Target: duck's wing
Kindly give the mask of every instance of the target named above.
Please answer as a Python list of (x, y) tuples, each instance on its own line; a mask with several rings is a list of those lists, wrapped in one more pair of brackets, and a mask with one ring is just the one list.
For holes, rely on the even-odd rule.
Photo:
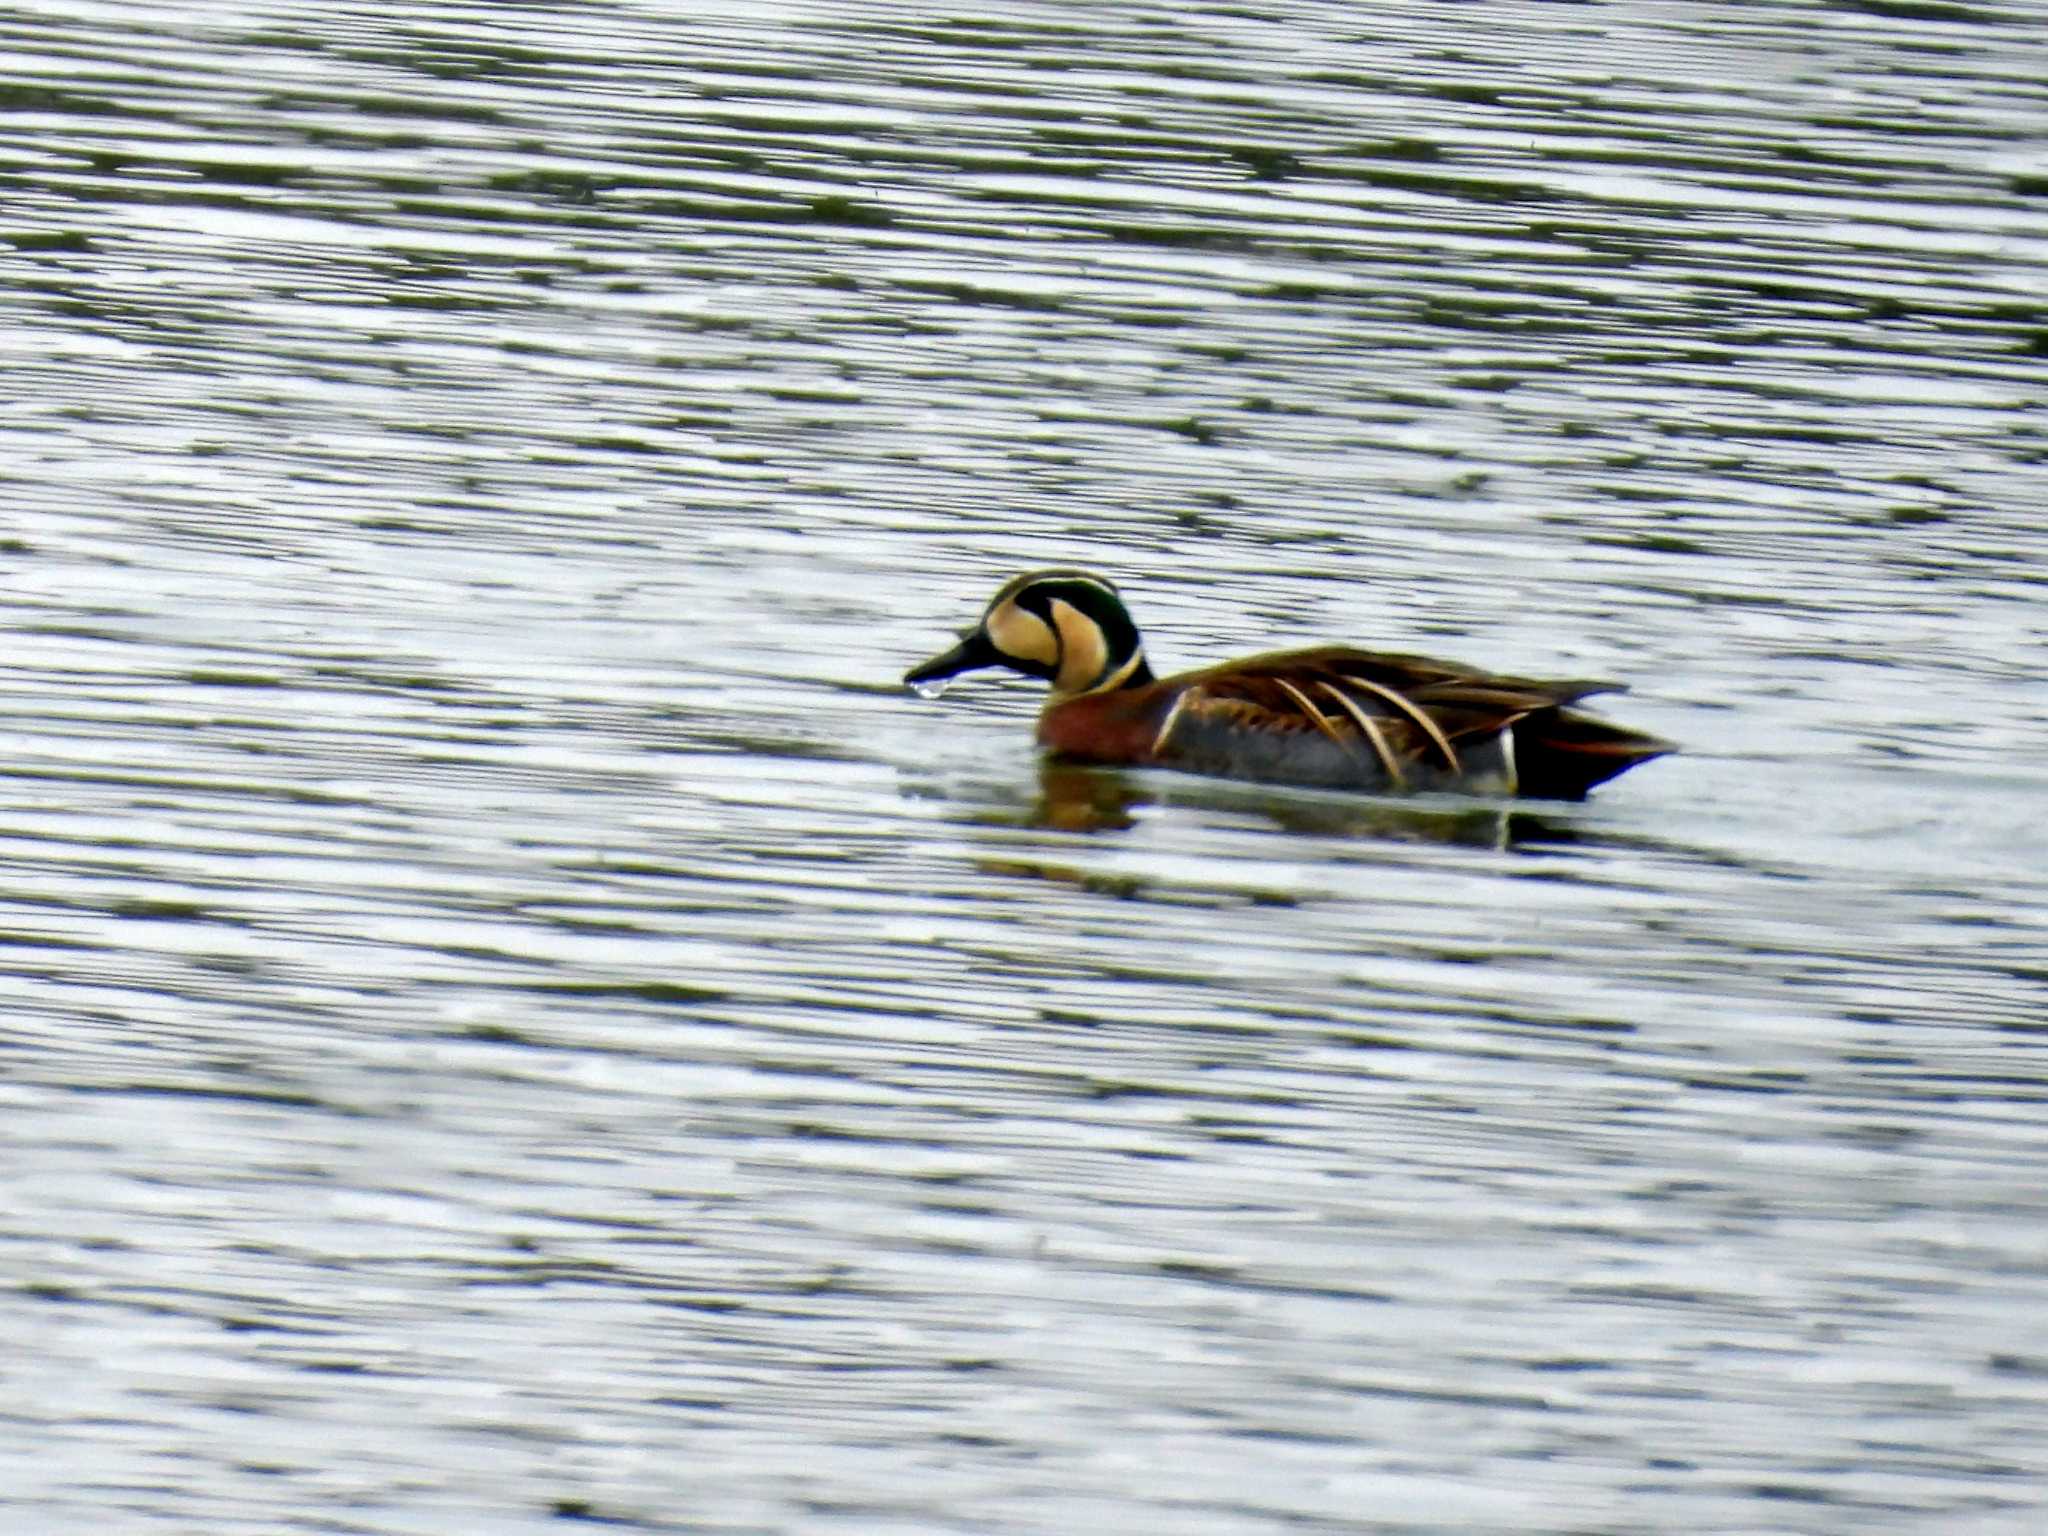
[(1623, 691), (1616, 683), (1589, 679), (1539, 680), (1486, 673), (1435, 658), (1323, 646), (1251, 657), (1191, 676), (1181, 704), (1204, 723), (1276, 742), (1312, 734), (1324, 738), (1394, 783), (1465, 775), (1473, 752), (1497, 747), (1503, 732), (1528, 720), (1533, 727), (1517, 734), (1517, 752), (1533, 734), (1536, 750), (1534, 793), (1577, 795), (1601, 779), (1669, 748), (1660, 741), (1567, 712), (1565, 707), (1596, 693)]

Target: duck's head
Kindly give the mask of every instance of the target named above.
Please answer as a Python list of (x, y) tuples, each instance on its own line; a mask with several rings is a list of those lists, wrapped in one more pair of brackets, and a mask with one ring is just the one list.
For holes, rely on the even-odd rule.
[(965, 631), (959, 644), (908, 672), (904, 682), (913, 686), (937, 682), (969, 670), (1000, 666), (1049, 681), (1057, 697), (1139, 686), (1153, 680), (1138, 633), (1114, 585), (1102, 577), (1080, 570), (1054, 569), (1027, 573), (1011, 579), (995, 595), (976, 624)]

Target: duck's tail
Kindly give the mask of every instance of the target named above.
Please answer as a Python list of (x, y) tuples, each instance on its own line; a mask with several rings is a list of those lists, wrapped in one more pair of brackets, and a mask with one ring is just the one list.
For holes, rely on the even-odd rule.
[(1642, 763), (1677, 750), (1673, 742), (1565, 708), (1549, 708), (1524, 716), (1513, 727), (1519, 793), (1524, 796), (1565, 800), (1582, 800), (1592, 788)]

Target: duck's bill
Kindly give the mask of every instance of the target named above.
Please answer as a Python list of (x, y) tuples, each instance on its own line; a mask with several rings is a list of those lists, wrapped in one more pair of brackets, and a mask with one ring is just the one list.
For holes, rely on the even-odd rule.
[(947, 679), (969, 670), (999, 665), (1002, 659), (984, 632), (978, 627), (966, 633), (957, 645), (910, 670), (904, 677), (904, 684), (911, 686)]

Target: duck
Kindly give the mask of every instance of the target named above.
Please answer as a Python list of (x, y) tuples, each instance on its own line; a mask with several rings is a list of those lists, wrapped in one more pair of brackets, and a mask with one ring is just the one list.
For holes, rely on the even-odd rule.
[(1057, 568), (1026, 572), (1006, 581), (955, 645), (908, 671), (903, 682), (930, 697), (962, 672), (1003, 667), (1051, 685), (1037, 724), (1038, 744), (1056, 759), (1081, 764), (1169, 769), (1221, 778), (1378, 793), (1427, 791), (1572, 801), (1631, 768), (1676, 750), (1672, 743), (1576, 709), (1588, 696), (1626, 691), (1624, 684), (1588, 679), (1544, 680), (1498, 674), (1431, 657), (1332, 645), (1264, 652), (1163, 677), (1153, 674), (1140, 634), (1115, 583), (1088, 570)]

